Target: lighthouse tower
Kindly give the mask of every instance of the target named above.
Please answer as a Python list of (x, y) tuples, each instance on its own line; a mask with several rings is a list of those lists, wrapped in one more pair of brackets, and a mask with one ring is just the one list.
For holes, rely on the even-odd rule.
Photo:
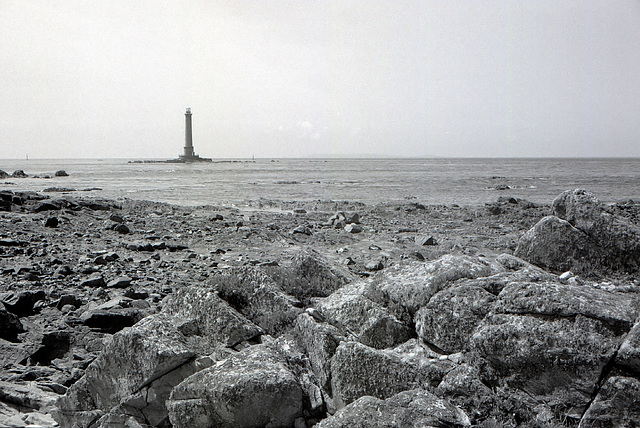
[(187, 160), (194, 158), (195, 156), (193, 148), (192, 133), (192, 116), (191, 109), (187, 107), (185, 115), (185, 139), (184, 154), (185, 155), (181, 156)]
[(179, 155), (178, 159), (171, 160), (166, 162), (180, 163), (203, 162), (212, 162), (212, 158), (203, 158), (198, 155), (194, 152), (192, 137), (192, 116), (191, 109), (187, 107), (185, 115), (185, 138), (184, 155)]

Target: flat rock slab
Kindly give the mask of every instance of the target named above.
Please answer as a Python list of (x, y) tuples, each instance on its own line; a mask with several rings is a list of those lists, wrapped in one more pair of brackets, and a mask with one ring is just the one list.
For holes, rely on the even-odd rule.
[(462, 278), (475, 278), (489, 276), (495, 272), (487, 261), (480, 258), (466, 256), (446, 255), (432, 262), (426, 263), (411, 263), (389, 269), (379, 281), (378, 287), (390, 295), (393, 300), (403, 305), (413, 314), (429, 302), (432, 296), (455, 281)]
[(341, 409), (334, 415), (322, 421), (315, 426), (319, 428), (364, 428), (377, 427), (381, 428), (414, 427), (436, 428), (441, 427), (461, 428), (471, 426), (469, 418), (461, 409), (442, 399), (422, 389), (415, 389), (401, 392), (385, 400), (369, 396), (360, 398), (346, 407)]
[(501, 291), (495, 310), (500, 313), (562, 317), (572, 317), (576, 315), (581, 315), (599, 320), (610, 325), (614, 329), (618, 328), (625, 333), (630, 330), (640, 312), (640, 296), (636, 293), (629, 293), (611, 292), (587, 285), (581, 286), (550, 282), (540, 283), (520, 282), (510, 284)]

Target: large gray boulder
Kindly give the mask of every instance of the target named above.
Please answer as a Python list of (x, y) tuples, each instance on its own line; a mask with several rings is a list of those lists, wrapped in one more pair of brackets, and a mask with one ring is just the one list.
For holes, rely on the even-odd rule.
[(620, 376), (614, 376), (607, 379), (581, 420), (577, 428), (603, 428), (626, 427), (637, 427), (640, 420), (640, 408), (638, 404), (640, 401), (640, 380), (635, 378)]
[(181, 288), (166, 300), (162, 311), (180, 319), (180, 328), (186, 335), (194, 338), (194, 346), (205, 346), (209, 348), (218, 343), (231, 347), (258, 337), (263, 334), (263, 330), (250, 321), (219, 297), (216, 291), (208, 287), (192, 286)]
[(491, 363), (500, 379), (510, 386), (524, 391), (566, 418), (578, 420), (588, 405), (596, 389), (603, 370), (610, 365), (625, 334), (631, 327), (638, 313), (638, 300), (631, 295), (609, 292), (590, 286), (574, 286), (555, 283), (512, 283), (501, 292), (493, 310), (476, 329), (472, 337), (471, 349)]
[(276, 282), (264, 272), (252, 267), (242, 267), (218, 273), (213, 280), (214, 286), (220, 296), (243, 315), (268, 333), (275, 336), (291, 328), (294, 320), (302, 311), (300, 302), (283, 292)]
[(601, 217), (604, 212), (604, 208), (600, 201), (592, 194), (584, 190), (578, 189), (574, 190), (569, 190), (565, 191), (556, 197), (552, 202), (552, 210), (555, 216), (566, 220), (576, 227), (588, 233), (595, 225), (601, 221)]
[(522, 237), (516, 251), (516, 255), (541, 266), (554, 270), (572, 270), (579, 273), (591, 273), (602, 270), (621, 270), (631, 272), (637, 271), (640, 265), (640, 227), (623, 217), (611, 214), (603, 204), (592, 194), (583, 190), (564, 191), (553, 200), (552, 209), (554, 216), (543, 219)]
[(306, 249), (295, 255), (289, 269), (282, 271), (282, 276), (279, 282), (285, 292), (299, 299), (305, 301), (313, 297), (326, 297), (344, 285), (352, 281), (353, 275), (346, 269), (341, 269), (337, 264), (333, 265), (322, 256), (312, 249)]
[(249, 348), (189, 377), (174, 388), (167, 403), (167, 407), (171, 423), (175, 428), (208, 427), (292, 427), (297, 419), (303, 416), (303, 391), (296, 378), (282, 357), (275, 351), (265, 345), (256, 345)]
[(576, 228), (567, 221), (554, 216), (547, 216), (542, 219), (521, 237), (516, 248), (515, 255), (541, 267), (559, 272), (571, 270), (581, 272), (587, 269), (593, 259), (601, 256), (601, 250), (591, 238), (584, 232)]
[[(173, 385), (165, 386), (161, 389), (155, 389), (152, 384), (162, 377), (171, 378), (174, 385), (197, 370), (193, 364), (195, 355), (184, 336), (175, 326), (176, 320), (164, 314), (148, 316), (133, 327), (125, 329), (115, 334), (97, 358), (87, 368), (83, 377), (69, 388), (64, 396), (57, 401), (58, 410), (54, 417), (61, 426), (88, 427), (117, 406), (130, 404), (144, 414), (146, 419), (154, 420), (159, 424), (167, 418), (163, 403)], [(179, 371), (180, 376), (171, 376)], [(139, 401), (131, 400), (132, 395)]]
[(449, 401), (466, 410), (468, 415), (473, 418), (486, 419), (491, 413), (496, 411), (497, 397), (493, 390), (484, 383), (481, 378), (480, 369), (473, 365), (463, 363), (449, 371), (440, 383), (435, 391), (440, 397), (446, 397)]
[(362, 281), (349, 284), (338, 290), (328, 297), (317, 302), (316, 307), (329, 323), (338, 328), (343, 334), (351, 339), (372, 347), (380, 349), (395, 346), (408, 340), (413, 336), (413, 332), (408, 323), (409, 317), (407, 312), (401, 306), (393, 304), (385, 293), (380, 291), (375, 284), (367, 281)]
[(416, 262), (395, 266), (386, 270), (384, 275), (378, 279), (377, 287), (389, 295), (391, 299), (403, 305), (411, 314), (415, 314), (420, 308), (428, 303), (432, 296), (455, 281), (464, 278), (475, 278), (489, 276), (497, 272), (494, 266), (491, 266), (490, 262), (482, 258), (456, 255), (446, 255), (436, 260), (428, 263), (420, 263)]
[(325, 322), (317, 322), (309, 313), (304, 313), (299, 315), (295, 322), (295, 326), (293, 332), (297, 343), (301, 350), (307, 355), (311, 369), (317, 378), (321, 387), (331, 395), (331, 370), (330, 366), (331, 360), (341, 342), (346, 340), (345, 336), (335, 327)]
[(415, 389), (404, 391), (384, 400), (375, 397), (367, 396), (362, 397), (349, 405), (341, 409), (332, 416), (315, 425), (318, 428), (368, 428), (373, 427), (384, 428), (438, 428), (442, 427), (459, 428), (472, 426), (469, 419), (463, 411), (450, 403), (422, 389)]
[(491, 310), (496, 297), (484, 289), (472, 284), (460, 284), (446, 289), (433, 296), (428, 303), (419, 310), (414, 317), (418, 336), (426, 342), (436, 346), (446, 353), (453, 353), (465, 350), (468, 346), (469, 340), (475, 328)]
[(419, 342), (414, 339), (394, 349), (380, 350), (369, 347), (357, 342), (343, 342), (337, 349), (331, 363), (332, 383), (333, 398), (337, 407), (341, 408), (363, 396), (371, 396), (383, 399), (388, 398), (399, 392), (411, 389), (420, 388), (427, 389), (436, 387), (448, 371), (455, 367), (455, 363), (445, 359), (441, 359)]

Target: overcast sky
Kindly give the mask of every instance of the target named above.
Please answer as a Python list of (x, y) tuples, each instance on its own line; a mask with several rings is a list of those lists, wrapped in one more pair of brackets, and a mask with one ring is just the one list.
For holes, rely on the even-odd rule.
[(0, 0), (0, 158), (99, 158), (174, 158), (183, 151), (185, 107), (193, 108), (193, 139), (196, 152), (206, 157), (293, 157), (335, 155), (527, 157), (640, 156), (640, 0), (554, 0), (484, 1), (426, 0), (260, 1)]

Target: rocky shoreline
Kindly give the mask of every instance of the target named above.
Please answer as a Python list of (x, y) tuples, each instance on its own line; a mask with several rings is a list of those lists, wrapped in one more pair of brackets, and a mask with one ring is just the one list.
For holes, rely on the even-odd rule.
[(55, 188), (46, 194), (0, 190), (0, 426), (125, 427), (367, 427), (371, 426), (430, 427), (603, 427), (634, 426), (640, 413), (640, 322), (640, 285), (637, 274), (640, 263), (640, 205), (633, 202), (604, 205), (586, 191), (567, 191), (545, 206), (506, 196), (484, 206), (424, 205), (415, 200), (370, 206), (355, 202), (319, 201), (289, 202), (260, 200), (243, 209), (227, 207), (181, 207), (152, 202), (82, 198)]

